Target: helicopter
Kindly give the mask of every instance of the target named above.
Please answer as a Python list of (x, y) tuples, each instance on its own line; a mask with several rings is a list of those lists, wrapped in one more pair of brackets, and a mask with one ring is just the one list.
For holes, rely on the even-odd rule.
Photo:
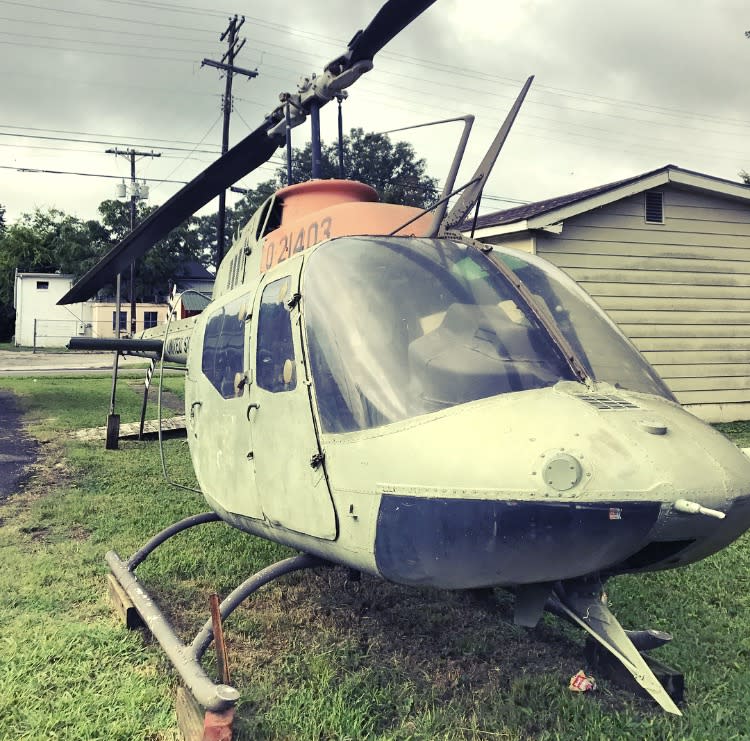
[[(665, 712), (682, 714), (641, 653), (670, 640), (665, 632), (624, 630), (608, 608), (604, 586), (610, 577), (685, 566), (719, 551), (750, 528), (750, 458), (718, 432), (681, 408), (662, 380), (607, 315), (571, 278), (539, 257), (466, 237), (467, 224), (531, 83), (529, 78), (471, 180), (455, 189), (460, 147), (441, 198), (429, 209), (381, 203), (370, 186), (353, 181), (315, 179), (281, 188), (262, 205), (240, 232), (218, 268), (212, 301), (200, 315), (153, 328), (137, 338), (71, 341), (71, 347), (109, 349), (184, 365), (187, 436), (196, 477), (210, 511), (187, 518), (158, 533), (127, 561), (111, 550), (106, 556), (112, 575), (166, 652), (196, 701), (210, 713), (230, 712), (241, 695), (232, 685), (212, 682), (199, 662), (216, 631), (209, 620), (190, 646), (184, 645), (133, 571), (158, 545), (185, 529), (220, 520), (244, 532), (289, 546), (301, 552), (246, 579), (219, 606), (222, 620), (264, 584), (293, 571), (331, 563), (401, 584), (463, 590), (503, 587), (515, 593), (514, 622), (533, 628), (547, 610), (576, 624), (614, 656)], [(373, 68), (373, 57), (435, 1), (387, 1), (369, 24), (322, 73), (305, 79), (259, 126), (136, 227), (69, 291), (60, 303), (84, 301), (192, 213), (289, 143), (291, 129), (310, 117), (315, 132), (320, 108)]]

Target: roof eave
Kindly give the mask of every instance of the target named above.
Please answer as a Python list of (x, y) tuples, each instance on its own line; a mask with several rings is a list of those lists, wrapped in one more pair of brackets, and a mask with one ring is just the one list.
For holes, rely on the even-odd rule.
[[(493, 226), (479, 228), (474, 231), (474, 238), (481, 240), (483, 237), (487, 237), (521, 232), (528, 229), (528, 221), (526, 219), (518, 221)], [(468, 229), (461, 232), (466, 235), (471, 234), (471, 230)]]
[(666, 166), (660, 170), (616, 187), (546, 211), (537, 215), (492, 226), (487, 226), (476, 230), (475, 237), (483, 238), (549, 227), (570, 218), (642, 192), (673, 183), (680, 186), (745, 202), (750, 204), (750, 186), (705, 175), (673, 166)]

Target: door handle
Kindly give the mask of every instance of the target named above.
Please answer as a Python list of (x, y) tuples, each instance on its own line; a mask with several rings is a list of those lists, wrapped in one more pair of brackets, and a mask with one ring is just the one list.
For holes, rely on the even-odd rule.
[(251, 402), (248, 406), (246, 415), (247, 415), (248, 422), (250, 419), (250, 413), (252, 409), (259, 410), (261, 405), (257, 402)]
[(191, 404), (190, 411), (190, 415), (191, 419), (195, 417), (195, 412), (196, 408), (200, 408), (202, 406), (202, 402), (200, 401), (196, 401)]

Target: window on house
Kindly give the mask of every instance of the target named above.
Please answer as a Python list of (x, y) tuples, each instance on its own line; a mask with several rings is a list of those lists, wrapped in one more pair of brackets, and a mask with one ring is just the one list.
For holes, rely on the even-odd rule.
[(663, 201), (663, 193), (658, 191), (647, 191), (645, 194), (645, 223), (664, 224)]
[(37, 280), (36, 285), (37, 290), (48, 290), (49, 286), (49, 282), (47, 281), (38, 281)]
[(157, 311), (144, 311), (144, 329), (149, 329), (157, 326)]
[[(120, 311), (119, 331), (127, 331), (127, 311)], [(112, 313), (112, 330), (116, 332), (116, 321), (115, 319), (116, 313), (114, 310)]]

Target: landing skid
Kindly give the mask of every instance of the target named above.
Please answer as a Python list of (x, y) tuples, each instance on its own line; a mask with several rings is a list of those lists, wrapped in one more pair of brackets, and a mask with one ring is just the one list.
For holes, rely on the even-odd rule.
[[(161, 610), (154, 602), (133, 572), (157, 547), (175, 535), (196, 526), (221, 520), (215, 512), (208, 512), (189, 517), (166, 528), (152, 538), (125, 562), (112, 550), (105, 555), (111, 571), (111, 593), (129, 627), (134, 627), (138, 618), (147, 627), (160, 644), (183, 681), (190, 697), (186, 700), (183, 692), (178, 695), (178, 705), (190, 706), (195, 727), (196, 703), (206, 713), (203, 722), (204, 733), (214, 728), (207, 738), (230, 738), (235, 706), (241, 694), (228, 683), (218, 683), (210, 679), (201, 665), (201, 660), (214, 638), (213, 620), (208, 619), (189, 646), (183, 643)], [(657, 631), (625, 631), (610, 611), (599, 579), (582, 579), (521, 588), (516, 591), (516, 623), (534, 626), (545, 609), (586, 630), (596, 643), (596, 649), (586, 649), (600, 668), (616, 675), (623, 667), (637, 684), (667, 712), (683, 715), (651, 668), (666, 668), (641, 653), (670, 641), (671, 635)], [(278, 562), (249, 577), (225, 598), (218, 610), (221, 623), (227, 619), (238, 606), (263, 586), (289, 573), (332, 564), (317, 557), (302, 554)]]
[[(183, 643), (168, 620), (151, 598), (133, 571), (160, 545), (173, 536), (194, 526), (221, 520), (213, 511), (187, 518), (170, 526), (152, 538), (128, 560), (124, 561), (112, 550), (105, 555), (117, 587), (116, 592), (125, 594), (145, 625), (157, 640), (179, 674), (192, 698), (205, 710), (205, 729), (222, 726), (228, 730), (228, 735), (220, 735), (215, 738), (231, 738), (231, 728), (235, 706), (241, 695), (233, 686), (212, 681), (201, 666), (201, 660), (214, 638), (212, 622), (209, 618), (189, 646)], [(306, 554), (302, 554), (279, 561), (248, 578), (226, 597), (219, 607), (220, 619), (225, 621), (237, 607), (261, 587), (289, 573), (328, 564), (325, 560)], [(127, 608), (121, 611), (124, 615), (129, 613)]]
[[(544, 608), (582, 628), (611, 656), (615, 658), (633, 678), (637, 684), (667, 712), (682, 716), (681, 712), (670, 695), (654, 673), (651, 667), (660, 666), (640, 652), (662, 645), (672, 639), (669, 634), (658, 631), (625, 631), (608, 608), (606, 598), (599, 579), (557, 583)], [(603, 652), (591, 654), (601, 657)], [(600, 660), (601, 665), (607, 665), (606, 661)]]

